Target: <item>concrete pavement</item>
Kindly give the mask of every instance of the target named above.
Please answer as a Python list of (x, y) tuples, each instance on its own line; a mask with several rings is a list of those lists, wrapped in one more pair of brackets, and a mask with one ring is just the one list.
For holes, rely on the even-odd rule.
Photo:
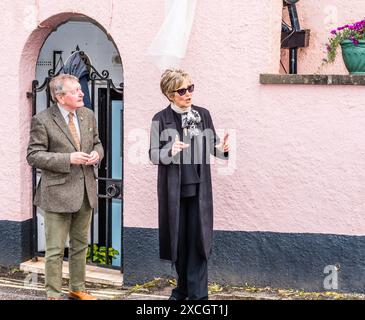
[[(365, 295), (361, 294), (348, 294), (336, 292), (307, 292), (300, 290), (264, 288), (260, 288), (247, 285), (241, 287), (237, 286), (221, 286), (217, 284), (209, 284), (209, 300), (365, 300)], [(175, 279), (156, 279), (152, 281), (132, 287), (119, 286), (94, 282), (86, 282), (86, 289), (100, 300), (167, 300), (171, 292), (175, 285)], [(0, 300), (45, 300), (46, 296), (44, 288), (44, 275), (32, 272), (24, 272), (16, 268), (8, 269), (0, 268)], [(67, 299), (68, 283), (68, 278), (63, 278), (63, 291), (65, 299)]]

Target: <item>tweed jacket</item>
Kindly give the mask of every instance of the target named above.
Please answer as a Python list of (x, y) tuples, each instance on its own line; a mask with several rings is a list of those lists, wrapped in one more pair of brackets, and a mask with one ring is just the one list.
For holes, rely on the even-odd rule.
[[(69, 213), (76, 212), (81, 208), (85, 190), (86, 190), (90, 205), (93, 209), (97, 203), (97, 189), (93, 165), (75, 165), (70, 163), (70, 154), (77, 151), (70, 130), (57, 105), (51, 107), (37, 114), (32, 118), (30, 136), (27, 152), (27, 162), (33, 167), (41, 169), (41, 178), (37, 186), (36, 192), (34, 200), (34, 204), (46, 211), (61, 213)], [(80, 134), (81, 151), (90, 154), (94, 149), (99, 155), (101, 160), (104, 155), (103, 147), (99, 138), (98, 130), (94, 113), (89, 109), (82, 107), (76, 111), (79, 122)]]

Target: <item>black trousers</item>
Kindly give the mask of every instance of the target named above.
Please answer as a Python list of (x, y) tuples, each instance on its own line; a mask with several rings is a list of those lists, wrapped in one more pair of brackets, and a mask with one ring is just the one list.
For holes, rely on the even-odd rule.
[(201, 236), (199, 222), (199, 203), (198, 196), (194, 196), (180, 199), (180, 215), (179, 230), (178, 247), (177, 260), (175, 265), (178, 276), (177, 287), (172, 292), (172, 296), (173, 296), (179, 299), (187, 298), (190, 300), (208, 299), (208, 284), (207, 261), (200, 252), (199, 248), (201, 245)]

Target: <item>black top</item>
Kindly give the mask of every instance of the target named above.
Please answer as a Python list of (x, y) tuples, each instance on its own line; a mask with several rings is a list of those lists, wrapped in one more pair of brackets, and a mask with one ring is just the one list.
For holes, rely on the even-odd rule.
[(181, 197), (186, 197), (195, 196), (197, 193), (197, 186), (200, 182), (200, 164), (194, 164), (194, 136), (191, 140), (189, 134), (185, 129), (185, 133), (183, 132), (181, 115), (173, 111), (174, 116), (177, 127), (180, 137), (180, 141), (189, 144), (189, 148), (183, 149), (180, 153), (181, 179)]

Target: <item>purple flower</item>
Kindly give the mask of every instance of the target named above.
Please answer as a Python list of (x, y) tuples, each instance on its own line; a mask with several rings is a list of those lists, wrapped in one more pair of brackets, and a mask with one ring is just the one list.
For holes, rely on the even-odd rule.
[(330, 31), (331, 36), (328, 43), (326, 44), (327, 54), (327, 62), (333, 62), (336, 56), (336, 51), (338, 46), (342, 44), (343, 41), (347, 39), (351, 41), (353, 45), (358, 46), (360, 42), (365, 40), (365, 19), (360, 20), (362, 21), (358, 21), (351, 24), (347, 24), (336, 28)]

